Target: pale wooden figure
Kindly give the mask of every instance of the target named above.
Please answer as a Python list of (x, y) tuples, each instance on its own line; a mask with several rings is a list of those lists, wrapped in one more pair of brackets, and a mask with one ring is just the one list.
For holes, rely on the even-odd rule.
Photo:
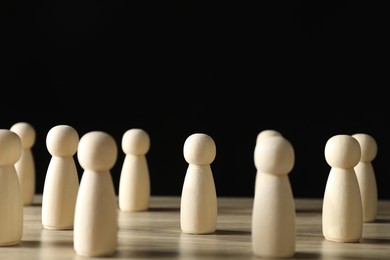
[(186, 173), (182, 189), (181, 199), (180, 214), (181, 229), (183, 233), (198, 234), (209, 234), (216, 232), (217, 220), (217, 198), (214, 180), (211, 168), (211, 164), (214, 160), (216, 156), (216, 146), (214, 141), (209, 135), (201, 133), (196, 133), (189, 136), (185, 141), (183, 150), (184, 158), (189, 163)]
[(19, 178), (23, 201), (23, 205), (31, 205), (35, 196), (36, 174), (35, 164), (34, 157), (32, 152), (32, 148), (35, 143), (36, 139), (36, 132), (34, 127), (30, 123), (24, 122), (18, 122), (11, 126), (10, 130), (18, 134), (21, 139), (23, 148), (22, 153), (18, 161), (16, 162), (15, 167)]
[(132, 212), (135, 211), (146, 211), (149, 207), (151, 193), (150, 188), (150, 179), (148, 166), (146, 157), (146, 153), (149, 151), (150, 145), (150, 138), (147, 132), (142, 129), (134, 128), (126, 131), (122, 138), (122, 149), (125, 154), (125, 158), (122, 166), (118, 194), (119, 206), (120, 210)]
[(7, 129), (0, 129), (0, 246), (9, 246), (19, 244), (22, 238), (23, 232), (23, 202), (20, 188), (20, 184), (14, 164), (19, 160), (22, 152), (22, 143), (20, 137), (15, 133)]
[(325, 158), (331, 169), (327, 180), (323, 199), (322, 214), (322, 232), (325, 238), (330, 241), (341, 242), (357, 242), (362, 238), (363, 222), (363, 216), (362, 203), (358, 181), (355, 173), (354, 168), (359, 162), (361, 155), (361, 149), (359, 143), (356, 139), (349, 135), (340, 134), (332, 137), (328, 140), (325, 146)]
[[(282, 135), (279, 131), (271, 129), (266, 129), (261, 131), (260, 131), (257, 136), (256, 140), (255, 149), (256, 150), (257, 145), (265, 138), (271, 136), (282, 136)], [(255, 183), (255, 188), (257, 185), (258, 179), (258, 175), (256, 172)], [(255, 152), (254, 155), (255, 157)], [(255, 158), (254, 159), (255, 161)]]
[(42, 223), (45, 229), (57, 229), (62, 230), (69, 229), (73, 229), (75, 205), (79, 186), (79, 182), (77, 169), (74, 158), (78, 148), (79, 136), (75, 128), (68, 125), (58, 125), (51, 128), (48, 133), (46, 139), (46, 145), (49, 152), (52, 156), (48, 167), (45, 179), (42, 197)]
[(257, 136), (256, 141), (256, 145), (263, 139), (266, 137), (271, 136), (282, 136), (282, 135), (279, 131), (272, 129), (267, 129), (260, 131)]
[(256, 187), (253, 204), (251, 233), (252, 237), (252, 250), (255, 256), (270, 258), (286, 258), (295, 255), (296, 237), (296, 221), (295, 204), (292, 190), (288, 175), (293, 168), (295, 161), (295, 155), (293, 147), (289, 141), (283, 137), (275, 135), (262, 140), (261, 145), (257, 146), (255, 150), (255, 165), (258, 173), (261, 180)]
[(352, 136), (359, 141), (361, 149), (361, 157), (359, 162), (354, 168), (358, 181), (360, 189), (362, 201), (363, 211), (363, 222), (372, 222), (376, 220), (377, 214), (378, 198), (377, 185), (375, 173), (372, 162), (375, 158), (377, 154), (377, 143), (375, 139), (370, 135), (363, 133), (358, 133), (353, 135)]
[(100, 257), (114, 255), (117, 245), (118, 223), (118, 217), (116, 196), (113, 181), (110, 172), (117, 159), (118, 153), (117, 146), (114, 138), (105, 132), (101, 131), (94, 131), (84, 134), (80, 139), (77, 154), (78, 160), (84, 171), (81, 179), (76, 202), (73, 238), (75, 251), (78, 255), (92, 257)]

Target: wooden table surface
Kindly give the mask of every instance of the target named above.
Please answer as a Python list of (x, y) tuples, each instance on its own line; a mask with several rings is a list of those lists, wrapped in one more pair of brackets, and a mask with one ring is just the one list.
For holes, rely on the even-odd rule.
[[(253, 255), (251, 247), (251, 217), (253, 198), (234, 198), (226, 197), (218, 198), (218, 219), (217, 230), (214, 234), (204, 235), (191, 235), (182, 233), (180, 229), (180, 197), (153, 196), (151, 200), (150, 210), (143, 212), (127, 213), (119, 212), (119, 220), (118, 245), (116, 254), (102, 259), (225, 259), (260, 259)], [(357, 243), (342, 243), (326, 241), (322, 235), (321, 224), (322, 201), (318, 199), (296, 199), (297, 225), (296, 253), (292, 259), (390, 259), (390, 201), (379, 201), (377, 221), (370, 223), (364, 223), (362, 239)], [(24, 231), (22, 240), (18, 246), (0, 247), (0, 259), (24, 259), (28, 260), (41, 259), (88, 259), (88, 257), (77, 256), (73, 248), (73, 230), (56, 231), (43, 229), (41, 222), (41, 196), (36, 194), (35, 203), (31, 206), (24, 206)]]

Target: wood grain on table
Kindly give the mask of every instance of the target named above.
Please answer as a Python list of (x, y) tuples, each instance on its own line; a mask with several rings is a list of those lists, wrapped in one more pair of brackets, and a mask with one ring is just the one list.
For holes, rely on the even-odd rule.
[[(260, 259), (253, 255), (251, 241), (251, 218), (253, 198), (231, 197), (218, 197), (218, 219), (217, 230), (214, 234), (204, 235), (193, 235), (180, 232), (180, 197), (158, 196), (151, 196), (150, 210), (142, 212), (131, 212), (125, 213), (118, 210), (118, 222), (119, 226), (117, 251), (113, 256), (101, 258), (104, 259)], [(296, 253), (292, 259), (390, 259), (390, 201), (378, 201), (378, 215), (376, 221), (371, 223), (364, 223), (362, 239), (357, 243), (342, 243), (326, 241), (322, 235), (321, 224), (322, 200), (318, 199), (296, 198)], [(19, 245), (6, 247), (0, 247), (0, 259), (32, 260), (37, 259), (84, 259), (88, 257), (78, 256), (73, 249), (73, 230), (49, 230), (43, 229), (41, 221), (41, 194), (35, 196), (33, 205), (24, 207), (24, 227), (23, 238)]]

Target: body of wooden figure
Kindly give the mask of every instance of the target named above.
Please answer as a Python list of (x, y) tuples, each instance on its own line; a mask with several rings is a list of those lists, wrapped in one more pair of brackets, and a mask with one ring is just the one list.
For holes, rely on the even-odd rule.
[(201, 133), (195, 133), (188, 137), (185, 142), (183, 151), (185, 160), (189, 163), (183, 185), (181, 197), (180, 216), (181, 229), (183, 233), (198, 234), (208, 234), (216, 232), (217, 220), (217, 198), (214, 180), (210, 164), (214, 161), (216, 154), (216, 148), (214, 140), (208, 135)]
[(295, 157), (293, 148), (289, 141), (283, 137), (275, 135), (264, 139), (261, 143), (255, 150), (255, 164), (260, 180), (257, 184), (255, 191), (252, 216), (252, 248), (254, 255), (261, 257), (278, 258), (286, 258), (295, 255), (296, 235), (296, 224), (295, 205), (292, 190), (288, 176), (294, 165)]
[(363, 216), (362, 203), (358, 181), (355, 173), (354, 168), (358, 163), (360, 159), (361, 153), (360, 145), (356, 139), (349, 135), (340, 134), (332, 137), (327, 141), (325, 148), (325, 157), (327, 162), (331, 167), (324, 192), (322, 214), (322, 231), (325, 238), (330, 241), (341, 242), (357, 242), (362, 238), (363, 224)]
[(114, 138), (102, 131), (93, 131), (83, 135), (80, 139), (77, 153), (79, 162), (84, 170), (80, 183), (76, 203), (74, 225), (74, 249), (78, 255), (93, 257), (100, 257), (114, 255), (117, 245), (118, 221), (117, 205), (115, 192), (110, 170), (114, 165), (116, 161), (118, 152)]
[(79, 184), (77, 168), (73, 157), (77, 150), (79, 140), (79, 136), (77, 132), (73, 127), (66, 125), (58, 125), (50, 129), (47, 135), (46, 140), (47, 149), (52, 156), (48, 167), (45, 179), (42, 198), (42, 223), (45, 229), (73, 229), (75, 206)]
[(14, 164), (15, 164), (20, 157), (22, 152), (22, 143), (20, 137), (15, 133), (6, 129), (0, 129), (0, 246), (9, 246), (19, 244), (22, 238), (23, 232), (23, 202), (20, 188), (20, 184)]

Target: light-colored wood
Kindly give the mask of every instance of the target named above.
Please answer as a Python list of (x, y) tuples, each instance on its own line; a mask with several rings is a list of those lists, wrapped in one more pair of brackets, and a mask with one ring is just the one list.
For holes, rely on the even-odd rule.
[(252, 250), (256, 256), (267, 258), (285, 258), (292, 257), (295, 252), (296, 231), (295, 210), (294, 198), (288, 176), (294, 165), (295, 161), (295, 156), (293, 147), (289, 141), (283, 137), (275, 135), (262, 140), (255, 150), (255, 164), (257, 171), (258, 182), (256, 185), (252, 217)]
[(46, 145), (49, 152), (52, 156), (47, 170), (43, 189), (42, 204), (42, 225), (48, 229), (73, 229), (74, 217), (75, 206), (79, 184), (77, 168), (73, 156), (76, 154), (79, 140), (79, 136), (75, 128), (68, 125), (57, 125), (50, 129), (46, 137)]
[[(266, 129), (261, 131), (260, 131), (257, 136), (256, 139), (254, 155), (254, 161), (256, 160), (255, 156), (255, 152), (257, 147), (261, 141), (267, 137), (272, 136), (282, 136), (282, 135), (279, 131), (272, 129)], [(255, 185), (254, 189), (256, 189), (257, 183), (257, 176), (258, 174), (256, 172), (255, 181)]]
[(117, 245), (118, 222), (117, 215), (117, 202), (113, 182), (110, 171), (117, 159), (118, 153), (117, 145), (114, 138), (106, 132), (100, 131), (92, 131), (85, 134), (80, 138), (77, 155), (79, 163), (84, 170), (80, 183), (79, 190), (77, 195), (75, 211), (73, 244), (76, 253), (81, 256), (94, 257), (100, 257), (114, 255)]
[(36, 139), (36, 132), (34, 127), (30, 123), (26, 122), (18, 122), (11, 126), (10, 130), (18, 134), (21, 139), (22, 143), (22, 153), (18, 161), (14, 164), (19, 178), (23, 201), (23, 205), (28, 205), (32, 204), (35, 193), (36, 171), (34, 157), (32, 152), (32, 148), (35, 143)]
[(327, 181), (324, 194), (324, 198), (322, 219), (323, 235), (327, 240), (339, 242), (357, 242), (361, 239), (363, 228), (363, 214), (362, 203), (358, 181), (355, 173), (354, 168), (359, 162), (361, 155), (361, 149), (358, 141), (350, 135), (340, 134), (332, 137), (328, 140), (325, 146), (325, 158), (331, 169)]
[(15, 133), (6, 129), (0, 129), (0, 246), (5, 246), (18, 244), (22, 237), (23, 227), (23, 205), (22, 194), (20, 188), (20, 184), (14, 164), (19, 160), (22, 152), (22, 143), (20, 137)]
[[(115, 254), (109, 257), (105, 257), (104, 260), (121, 259), (169, 259), (246, 260), (262, 259), (253, 256), (251, 245), (251, 221), (253, 198), (218, 197), (218, 220), (216, 232), (208, 235), (195, 235), (183, 233), (180, 228), (180, 197), (152, 196), (149, 210), (141, 212), (122, 212), (118, 210), (118, 246)], [(378, 216), (375, 221), (370, 223), (364, 223), (362, 239), (357, 243), (339, 243), (326, 240), (322, 235), (321, 226), (321, 217), (322, 199), (295, 198), (297, 234), (296, 239), (296, 253), (291, 259), (306, 259), (337, 260), (366, 259), (381, 260), (390, 259), (389, 243), (390, 239), (390, 201), (378, 200)], [(0, 247), (0, 259), (15, 260), (76, 260), (84, 260), (88, 258), (77, 255), (73, 248), (73, 230), (49, 230), (42, 228), (41, 219), (41, 196), (37, 194), (33, 204), (24, 208), (24, 230), (22, 239), (18, 245), (6, 247)]]
[(257, 136), (256, 139), (256, 144), (257, 144), (263, 139), (266, 137), (271, 136), (282, 136), (281, 132), (278, 131), (273, 129), (266, 129), (261, 131), (260, 131)]
[(377, 212), (377, 204), (378, 196), (376, 179), (375, 172), (373, 167), (372, 162), (375, 158), (377, 154), (377, 144), (375, 139), (370, 135), (363, 133), (359, 133), (352, 135), (359, 142), (361, 149), (361, 157), (359, 162), (354, 168), (358, 181), (362, 200), (363, 212), (363, 222), (370, 222), (375, 220)]
[(203, 133), (196, 133), (189, 136), (184, 143), (183, 151), (184, 159), (188, 162), (188, 166), (183, 184), (181, 197), (180, 216), (181, 228), (184, 233), (195, 234), (209, 234), (215, 232), (217, 223), (217, 197), (213, 175), (211, 168), (211, 164), (214, 160), (216, 156), (216, 145), (211, 136)]
[(134, 128), (126, 131), (123, 136), (121, 145), (122, 149), (125, 154), (125, 158), (122, 167), (120, 177), (118, 194), (119, 202), (119, 208), (124, 211), (139, 211), (148, 210), (151, 192), (149, 170), (147, 162), (146, 155), (150, 147), (150, 138), (147, 132), (142, 129)]

